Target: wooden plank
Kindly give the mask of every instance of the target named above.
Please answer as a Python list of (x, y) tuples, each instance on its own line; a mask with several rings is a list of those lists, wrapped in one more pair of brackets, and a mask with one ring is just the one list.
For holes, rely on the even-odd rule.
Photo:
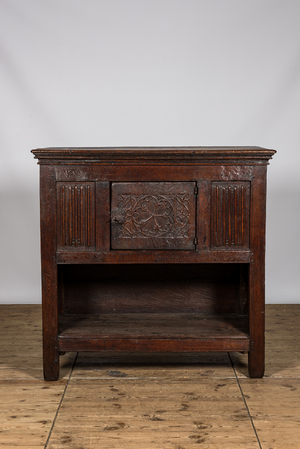
[(46, 442), (47, 436), (47, 431), (39, 432), (32, 430), (27, 430), (23, 429), (13, 434), (11, 431), (5, 431), (5, 430), (1, 432), (1, 440), (0, 447), (13, 448), (17, 448), (24, 447), (24, 442), (30, 441), (30, 448), (40, 447), (44, 448), (43, 444)]
[[(232, 370), (227, 365), (224, 354), (217, 355), (179, 354), (123, 354), (94, 354), (82, 353), (78, 359), (74, 374), (69, 384), (48, 448), (79, 447), (116, 449), (121, 447), (133, 449), (147, 447), (157, 449), (197, 448), (202, 446), (208, 449), (229, 449), (234, 448), (259, 449), (258, 444)], [(300, 305), (267, 305), (266, 331), (271, 330), (266, 353), (266, 373), (268, 377), (268, 361), (277, 363), (272, 375), (279, 375), (282, 368), (282, 377), (274, 379), (267, 378), (255, 380), (240, 379), (241, 386), (263, 449), (271, 447), (275, 449), (289, 448), (298, 449), (300, 436), (299, 432), (300, 374), (293, 370), (299, 365), (299, 353)], [(45, 440), (43, 432), (55, 415), (58, 401), (65, 382), (47, 383), (32, 377), (30, 381), (21, 379), (0, 383), (1, 396), (5, 392), (0, 407), (0, 427), (7, 433), (0, 433), (0, 447), (15, 447), (19, 449), (44, 448)], [(0, 353), (5, 365), (15, 358), (15, 366), (21, 374), (25, 348), (32, 346), (38, 337), (37, 331), (31, 338), (30, 332), (22, 333), (16, 324), (15, 317), (24, 324), (40, 320), (40, 305), (34, 305), (23, 307), (1, 305), (0, 316), (5, 327), (0, 326), (0, 339), (9, 331), (11, 337), (15, 331), (16, 348), (14, 353), (16, 357), (10, 357), (9, 344)], [(199, 366), (201, 357), (207, 358), (207, 366), (203, 372)], [(215, 379), (219, 356), (224, 369)], [(95, 369), (96, 378), (90, 380), (91, 370)], [(242, 356), (247, 376), (246, 356)], [(50, 387), (54, 395), (51, 399)], [(76, 376), (86, 377), (79, 380)]]
[[(43, 373), (42, 354), (36, 357), (29, 357), (23, 362), (22, 356), (26, 350), (26, 347), (24, 347), (23, 353), (15, 354), (15, 357), (5, 360), (0, 366), (0, 379), (3, 380), (17, 379), (21, 380), (25, 379), (30, 380), (38, 380), (43, 379)], [(68, 379), (74, 362), (75, 354), (73, 353), (68, 353), (60, 357), (60, 379)], [(0, 352), (0, 357), (2, 355)]]
[(44, 447), (46, 442), (66, 385), (66, 380), (61, 380), (57, 382), (44, 384), (46, 383), (42, 380), (30, 378), (24, 379), (18, 379), (0, 380), (0, 447), (8, 447), (12, 448), (27, 447)]
[(156, 339), (151, 341), (147, 338), (126, 339), (124, 338), (104, 340), (98, 337), (91, 338), (85, 337), (76, 338), (69, 336), (59, 337), (59, 350), (64, 351), (98, 351), (105, 350), (128, 351), (134, 351), (143, 352), (147, 351), (174, 352), (209, 352), (213, 351), (217, 352), (222, 351), (226, 352), (231, 351), (249, 351), (249, 340), (237, 339), (226, 338), (217, 340), (193, 339), (180, 340), (173, 338), (169, 340)]
[(234, 316), (211, 316), (203, 314), (185, 314), (176, 313), (172, 314), (104, 314), (98, 317), (81, 315), (74, 316), (70, 315), (64, 318), (59, 336), (59, 350), (94, 350), (149, 351), (171, 352), (192, 351), (243, 351), (249, 349), (249, 340), (247, 332), (247, 320)]
[(159, 378), (151, 380), (112, 379), (99, 381), (71, 380), (54, 429), (49, 442), (49, 447), (55, 449), (64, 442), (70, 445), (95, 448), (99, 444), (104, 448), (131, 447), (172, 448), (198, 447), (200, 443), (206, 447), (223, 447), (225, 440), (228, 447), (246, 447), (259, 449), (246, 408), (235, 379), (226, 379), (204, 380), (199, 382), (195, 379), (180, 380)]
[(249, 379), (241, 379), (240, 383), (248, 405), (259, 438), (263, 448), (267, 448), (271, 447), (275, 449), (287, 448), (298, 449), (300, 438), (300, 379), (269, 379), (266, 381), (249, 381)]
[(214, 315), (191, 313), (149, 313), (145, 314), (131, 313), (111, 314), (89, 315), (67, 315), (61, 318), (61, 328), (60, 337), (67, 335), (79, 336), (83, 334), (93, 337), (114, 338), (123, 336), (129, 338), (143, 337), (154, 338), (159, 337), (168, 339), (172, 334), (181, 339), (192, 338), (211, 338), (220, 339), (229, 337), (247, 340), (248, 336), (247, 331), (247, 320), (245, 316), (229, 315)]
[[(13, 446), (16, 447), (18, 449), (33, 449), (31, 448), (38, 449), (45, 449), (45, 447), (46, 446), (42, 445), (43, 446), (37, 445), (32, 446), (34, 445), (27, 446), (29, 445), (24, 446), (21, 442), (19, 442), (23, 445), (18, 445), (20, 444)], [(6, 447), (7, 448), (12, 446), (9, 446), (4, 443), (2, 446), (2, 447)], [(1, 443), (0, 446), (1, 448)]]
[(163, 251), (165, 250), (158, 251), (154, 250), (150, 251), (145, 250), (141, 251), (128, 251), (124, 250), (120, 251), (103, 252), (95, 252), (91, 251), (87, 252), (71, 251), (58, 251), (56, 254), (57, 264), (84, 264), (107, 263), (130, 264), (137, 263), (141, 264), (160, 263), (168, 263), (172, 264), (181, 263), (246, 263), (250, 262), (250, 250), (223, 250), (217, 251), (213, 250), (193, 251)]
[(118, 353), (114, 351), (97, 353), (91, 352), (86, 352), (79, 353), (75, 367), (72, 373), (72, 379), (79, 378), (115, 379), (122, 378), (151, 379), (155, 378), (174, 379), (189, 379), (194, 378), (199, 380), (207, 378), (226, 378), (234, 377), (232, 366), (227, 353), (156, 353)]
[[(266, 341), (265, 378), (300, 378), (300, 372), (300, 304), (287, 305), (283, 304), (279, 305), (275, 304), (270, 304), (266, 306)], [(247, 377), (247, 359), (246, 355), (238, 354), (231, 354), (237, 373), (239, 377)]]
[(275, 317), (280, 319), (287, 319), (287, 317), (290, 321), (290, 317), (299, 317), (300, 315), (300, 311), (299, 304), (266, 304), (266, 308), (267, 316), (268, 318)]
[[(38, 381), (43, 378), (42, 336), (42, 309), (40, 304), (23, 304), (19, 305), (1, 305), (0, 310), (0, 337), (1, 341), (0, 354), (0, 380), (8, 380), (13, 379), (14, 381), (26, 379), (31, 381), (34, 379)], [(60, 358), (61, 378), (68, 378), (72, 367), (75, 355), (74, 353), (69, 353)]]

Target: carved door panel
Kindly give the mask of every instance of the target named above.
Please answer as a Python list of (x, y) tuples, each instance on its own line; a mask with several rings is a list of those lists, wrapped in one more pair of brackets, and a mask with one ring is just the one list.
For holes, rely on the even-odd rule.
[(143, 249), (164, 250), (195, 250), (196, 197), (195, 192), (196, 182), (118, 182), (111, 185), (111, 249), (130, 249), (139, 250)]

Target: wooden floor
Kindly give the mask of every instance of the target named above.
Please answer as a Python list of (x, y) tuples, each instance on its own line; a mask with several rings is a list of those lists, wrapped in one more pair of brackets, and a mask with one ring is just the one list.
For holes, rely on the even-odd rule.
[(200, 448), (215, 449), (300, 449), (300, 305), (267, 305), (266, 356), (266, 377), (260, 380), (252, 380), (247, 377), (247, 356), (239, 354), (160, 355), (129, 355), (70, 353), (61, 357), (61, 379), (57, 382), (44, 382), (42, 375), (41, 325), (41, 307), (36, 305), (0, 305), (0, 448), (34, 449), (38, 448), (107, 449), (196, 449)]

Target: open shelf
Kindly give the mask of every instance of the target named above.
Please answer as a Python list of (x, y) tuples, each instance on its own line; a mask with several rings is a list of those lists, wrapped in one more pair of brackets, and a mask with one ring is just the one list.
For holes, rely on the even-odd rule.
[(59, 351), (98, 351), (105, 350), (145, 352), (149, 351), (170, 352), (195, 352), (218, 351), (249, 351), (248, 321), (246, 316), (232, 314), (220, 315), (214, 315), (198, 313), (109, 313), (105, 314), (76, 315), (72, 314), (60, 316), (60, 331), (58, 337)]

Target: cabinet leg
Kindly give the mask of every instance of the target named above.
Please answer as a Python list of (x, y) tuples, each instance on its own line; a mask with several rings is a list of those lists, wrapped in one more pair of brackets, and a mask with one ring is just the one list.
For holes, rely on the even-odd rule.
[(44, 377), (46, 381), (54, 381), (58, 379), (59, 375), (59, 359), (57, 339), (58, 331), (58, 317), (59, 309), (58, 298), (59, 294), (58, 283), (58, 271), (56, 261), (56, 251), (57, 247), (56, 234), (57, 225), (56, 210), (56, 179), (55, 166), (46, 164), (40, 166), (41, 229), (41, 260), (42, 294), (43, 341), (43, 355)]
[(47, 381), (54, 381), (58, 380), (59, 376), (59, 353), (57, 349), (52, 347), (53, 348), (48, 348), (48, 350), (44, 347), (43, 363), (44, 373), (44, 379)]
[(251, 350), (249, 351), (248, 356), (248, 367), (249, 377), (252, 378), (262, 378), (264, 375), (265, 366), (264, 361), (264, 352), (261, 348), (259, 351)]

